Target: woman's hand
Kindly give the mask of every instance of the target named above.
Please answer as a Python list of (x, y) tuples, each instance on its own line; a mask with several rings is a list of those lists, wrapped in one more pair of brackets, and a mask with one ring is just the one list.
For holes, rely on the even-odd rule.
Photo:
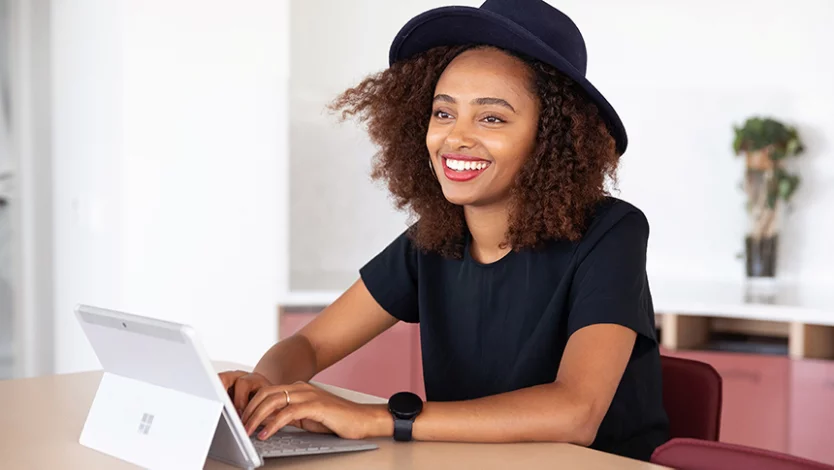
[(248, 435), (252, 435), (257, 428), (263, 424), (263, 428), (257, 437), (266, 440), (286, 425), (292, 425), (311, 432), (326, 433), (333, 433), (343, 438), (356, 439), (393, 435), (393, 420), (385, 405), (366, 405), (354, 403), (306, 383), (300, 382), (292, 385), (261, 387), (245, 408), (242, 419)]
[(240, 415), (247, 406), (251, 398), (256, 392), (264, 387), (272, 385), (267, 378), (257, 372), (237, 371), (226, 371), (219, 374), (222, 383), (225, 390), (229, 391), (233, 404), (239, 415)]

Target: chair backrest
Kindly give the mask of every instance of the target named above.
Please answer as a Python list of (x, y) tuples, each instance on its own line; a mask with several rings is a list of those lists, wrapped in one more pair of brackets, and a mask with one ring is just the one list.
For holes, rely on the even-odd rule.
[(727, 443), (682, 438), (670, 440), (656, 449), (651, 458), (652, 463), (680, 470), (733, 470), (744, 469), (767, 470), (834, 470), (832, 466), (782, 453)]
[(691, 438), (715, 441), (719, 439), (722, 403), (722, 378), (711, 365), (699, 361), (667, 356), (661, 356), (663, 383), (663, 398), (670, 425), (670, 438)]

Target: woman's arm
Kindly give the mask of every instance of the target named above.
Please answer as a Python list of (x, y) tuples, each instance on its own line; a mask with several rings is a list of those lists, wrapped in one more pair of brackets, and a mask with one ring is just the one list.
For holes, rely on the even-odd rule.
[[(596, 324), (579, 329), (568, 341), (556, 380), (551, 383), (468, 401), (427, 403), (413, 425), (413, 437), (418, 440), (473, 442), (509, 442), (532, 441), (569, 442), (587, 446), (591, 444), (614, 396), (634, 346), (636, 334), (633, 330), (614, 324)], [(267, 438), (286, 424), (296, 423), (307, 429), (319, 432), (330, 431), (347, 438), (386, 437), (393, 436), (393, 419), (384, 405), (358, 405), (306, 384), (265, 387), (254, 397), (242, 417), (250, 435), (262, 423), (266, 424), (259, 438)], [(291, 404), (287, 407), (285, 389), (291, 397)], [(270, 423), (264, 423), (269, 417), (274, 417)]]
[[(636, 333), (622, 326), (611, 324), (599, 324), (582, 328), (572, 335), (567, 344), (555, 382), (473, 400), (457, 402), (430, 402), (425, 404), (423, 411), (414, 423), (413, 436), (418, 440), (485, 442), (539, 441), (568, 442), (584, 445), (591, 444), (614, 396), (634, 346)], [(388, 434), (388, 429), (380, 428), (380, 433)]]
[(230, 390), (235, 408), (242, 414), (254, 393), (271, 385), (291, 384), (299, 381), (308, 382), (313, 376), (351, 353), (396, 323), (396, 319), (383, 310), (376, 302), (360, 279), (332, 304), (319, 313), (316, 318), (295, 334), (276, 344), (264, 354), (252, 373), (241, 371), (227, 371), (219, 374), (224, 387)]
[(378, 305), (360, 279), (332, 304), (327, 307), (299, 331), (285, 340), (279, 342), (267, 351), (253, 370), (263, 375), (274, 384), (287, 384), (299, 381), (308, 381), (316, 374), (342, 359), (378, 335), (396, 324), (398, 320), (390, 315)]

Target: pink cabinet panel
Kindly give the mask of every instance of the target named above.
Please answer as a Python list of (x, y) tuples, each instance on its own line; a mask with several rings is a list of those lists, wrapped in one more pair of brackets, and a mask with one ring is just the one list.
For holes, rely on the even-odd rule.
[[(419, 352), (419, 335), (417, 326), (400, 322), (336, 364), (318, 374), (313, 380), (386, 398), (400, 391), (412, 391), (424, 397), (421, 372), (417, 372), (420, 362), (419, 356), (415, 357), (415, 351)], [(280, 319), (280, 335), (282, 339), (291, 335), (315, 318), (316, 313), (304, 313), (284, 312)]]
[(834, 361), (797, 360), (792, 362), (791, 379), (792, 383), (790, 401), (790, 429), (789, 452), (795, 455), (834, 465)]
[(304, 326), (315, 318), (317, 312), (306, 312), (302, 313), (290, 312), (282, 312), (279, 319), (279, 339), (284, 339), (299, 331)]
[(722, 419), (720, 441), (752, 446), (765, 449), (783, 452), (787, 451), (788, 431), (788, 401), (790, 362), (787, 357), (706, 351), (664, 351), (665, 354), (697, 360), (711, 364), (722, 375), (723, 387)]

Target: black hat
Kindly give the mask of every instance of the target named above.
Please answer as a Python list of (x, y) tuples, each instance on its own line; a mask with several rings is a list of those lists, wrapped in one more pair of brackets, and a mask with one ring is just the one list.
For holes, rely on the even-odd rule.
[(437, 46), (452, 45), (490, 45), (534, 58), (554, 67), (579, 85), (598, 108), (616, 142), (618, 153), (623, 154), (627, 146), (627, 135), (622, 122), (617, 113), (604, 97), (585, 77), (587, 62), (586, 46), (581, 33), (573, 21), (563, 13), (541, 0), (486, 0), (479, 8), (456, 6), (443, 7), (430, 10), (411, 19), (396, 36), (389, 51), (389, 64), (406, 59)]

